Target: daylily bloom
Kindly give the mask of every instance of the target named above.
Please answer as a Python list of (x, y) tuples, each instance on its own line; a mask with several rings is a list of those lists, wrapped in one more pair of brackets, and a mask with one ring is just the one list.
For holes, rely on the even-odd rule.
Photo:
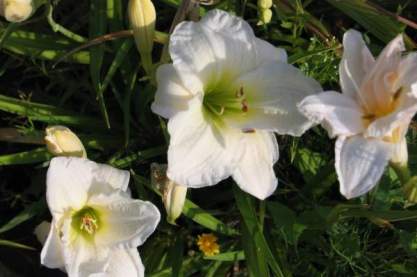
[(335, 165), (340, 185), (340, 191), (347, 198), (357, 197), (371, 190), (380, 179), (389, 160), (403, 164), (407, 164), (407, 147), (405, 135), (411, 120), (417, 110), (417, 54), (413, 53), (402, 57), (401, 52), (405, 50), (401, 34), (392, 40), (375, 60), (364, 42), (360, 33), (354, 30), (349, 30), (344, 35), (343, 41), (344, 53), (339, 67), (340, 79), (342, 94), (333, 91), (329, 91), (308, 97), (299, 105), (300, 111), (316, 123), (320, 123), (327, 130), (330, 137), (337, 137), (335, 149)]
[(157, 72), (158, 87), (152, 109), (156, 113), (169, 119), (168, 128), (170, 135), (170, 143), (168, 151), (168, 167), (167, 176), (176, 183), (195, 188), (214, 185), (232, 175), (240, 188), (262, 200), (272, 194), (278, 184), (273, 168), (274, 163), (278, 160), (278, 147), (274, 132), (299, 136), (312, 125), (297, 109), (296, 104), (306, 96), (322, 90), (320, 85), (312, 79), (305, 76), (296, 68), (288, 64), (286, 52), (256, 37), (248, 23), (241, 19), (219, 10), (211, 10), (198, 22), (183, 22), (177, 26), (170, 38), (170, 53), (173, 63), (160, 66)]
[(59, 157), (52, 159), (47, 175), (47, 202), (53, 217), (49, 234), (41, 254), (41, 264), (51, 268), (64, 268), (70, 277), (97, 276), (144, 276), (144, 267), (139, 256), (137, 249), (154, 231), (160, 219), (159, 210), (152, 203), (131, 199), (128, 189), (129, 172), (113, 168), (107, 165), (98, 164), (86, 159), (71, 157)]

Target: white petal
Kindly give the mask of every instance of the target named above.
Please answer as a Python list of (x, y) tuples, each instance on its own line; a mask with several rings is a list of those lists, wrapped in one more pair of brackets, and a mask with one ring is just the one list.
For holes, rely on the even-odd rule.
[(405, 135), (412, 118), (416, 114), (417, 110), (417, 100), (412, 97), (407, 97), (404, 101), (404, 106), (399, 108), (394, 112), (386, 116), (377, 119), (370, 124), (367, 129), (365, 133), (365, 137), (373, 137), (378, 138), (391, 137), (397, 128), (401, 128), (402, 135), (401, 136)]
[(392, 156), (390, 161), (393, 163), (394, 163), (398, 164), (402, 166), (406, 166), (408, 162), (408, 156), (407, 141), (405, 137), (405, 135), (398, 143), (394, 144), (393, 145)]
[(314, 80), (304, 75), (301, 71), (294, 67), (285, 63), (279, 62), (274, 62), (266, 64), (251, 72), (244, 75), (236, 81), (236, 86), (242, 88), (247, 99), (248, 111), (245, 116), (240, 115), (234, 116), (229, 118), (231, 124), (242, 129), (260, 129), (274, 131), (280, 134), (289, 134), (295, 136), (299, 136), (313, 124), (304, 116), (300, 113), (296, 105), (305, 97), (322, 90), (319, 84)]
[[(109, 277), (144, 277), (144, 273), (145, 269), (140, 257), (137, 248), (127, 250), (123, 249), (117, 249), (112, 251), (110, 258), (110, 262), (108, 267), (104, 276)], [(96, 277), (95, 275), (92, 276)]]
[(352, 98), (336, 92), (328, 91), (319, 94), (306, 97), (298, 106), (301, 112), (312, 121), (316, 123), (321, 123), (324, 128), (328, 131), (330, 137), (334, 137), (340, 135), (348, 136), (357, 134), (363, 131), (364, 127), (361, 109), (357, 103)]
[(340, 193), (349, 199), (365, 194), (375, 186), (381, 177), (388, 162), (391, 156), (391, 145), (380, 140), (374, 139), (367, 139), (361, 136), (354, 136), (349, 138), (339, 137), (336, 143), (335, 150), (335, 165), (340, 185)]
[(65, 269), (69, 276), (75, 277), (91, 276), (89, 274), (104, 273), (109, 263), (109, 259), (110, 249), (107, 247), (97, 247), (96, 244), (86, 240), (83, 236), (73, 230), (72, 221), (71, 216), (66, 216), (61, 218), (60, 224), (55, 224), (59, 229), (59, 233), (63, 260), (65, 264)]
[(417, 84), (417, 53), (411, 53), (401, 60), (398, 70), (399, 72), (399, 81), (404, 90), (408, 92), (412, 91), (412, 86), (416, 84)]
[(95, 235), (95, 244), (99, 247), (111, 247), (116, 246), (125, 249), (134, 248), (142, 244), (154, 231), (160, 220), (160, 214), (157, 208), (151, 202), (130, 199), (122, 194), (115, 194), (111, 195), (103, 195), (93, 196), (89, 201), (88, 205), (99, 211), (102, 228)]
[(92, 171), (93, 181), (97, 188), (98, 192), (104, 193), (104, 190), (108, 187), (110, 191), (117, 190), (127, 191), (130, 177), (130, 171), (117, 169), (108, 165), (104, 164), (96, 164)]
[(343, 93), (353, 98), (356, 98), (363, 80), (375, 61), (372, 55), (366, 45), (361, 35), (358, 31), (351, 29), (344, 34), (343, 41), (344, 52), (339, 68), (340, 81)]
[(170, 52), (174, 67), (181, 73), (180, 77), (188, 89), (194, 93), (206, 89), (205, 85), (215, 85), (218, 81), (227, 82), (232, 80), (242, 72), (246, 72), (256, 66), (256, 51), (254, 51), (254, 42), (255, 37), (251, 28), (244, 20), (223, 11), (217, 10), (212, 10), (206, 14), (200, 22), (183, 22), (176, 27), (170, 39)]
[(109, 263), (110, 251), (108, 248), (104, 248), (96, 247), (92, 244), (87, 243), (82, 239), (76, 239), (70, 247), (64, 247), (65, 263), (65, 268), (69, 276), (74, 277), (79, 277), (90, 276), (96, 274), (104, 274)]
[(257, 132), (245, 134), (245, 139), (243, 143), (245, 146), (245, 153), (240, 162), (237, 168), (233, 174), (233, 178), (242, 190), (262, 200), (271, 195), (276, 189), (278, 182), (273, 167), (274, 163), (278, 160), (279, 154), (278, 145), (274, 134), (266, 131), (255, 131)]
[(49, 208), (52, 214), (61, 214), (71, 208), (77, 210), (81, 209), (85, 204), (87, 200), (88, 194), (93, 178), (93, 170), (97, 165), (93, 162), (83, 158), (67, 157), (58, 157), (52, 159), (47, 174), (47, 191), (46, 195)]
[(151, 107), (153, 112), (158, 114), (163, 117), (168, 118), (173, 116), (180, 111), (186, 110), (188, 107), (188, 101), (193, 97), (192, 93), (187, 90), (184, 86), (178, 75), (178, 73), (175, 69), (171, 64), (164, 64), (159, 67), (157, 71), (156, 77), (158, 85), (158, 88), (155, 95), (155, 99)]
[(170, 179), (179, 184), (190, 187), (200, 187), (214, 185), (231, 175), (236, 167), (239, 160), (243, 153), (239, 143), (242, 137), (242, 132), (225, 127), (219, 128), (215, 126), (215, 122), (208, 123), (207, 119), (203, 113), (201, 107), (195, 106), (188, 111), (178, 114), (168, 122), (168, 128), (171, 138), (168, 153), (168, 168), (167, 175)]
[(258, 65), (269, 63), (275, 61), (284, 62), (282, 63), (287, 63), (287, 54), (285, 50), (281, 48), (278, 48), (274, 46), (268, 42), (264, 40), (258, 39), (260, 38), (255, 38), (255, 42), (257, 55), (257, 59)]
[(399, 35), (387, 45), (378, 57), (371, 71), (367, 73), (367, 74), (363, 80), (359, 97), (361, 98), (363, 106), (372, 112), (373, 111), (381, 109), (385, 109), (390, 106), (392, 99), (398, 88), (398, 83), (388, 80), (392, 79), (396, 80), (398, 68), (400, 64), (402, 53), (405, 49), (402, 35)]
[(50, 228), (48, 237), (44, 243), (44, 246), (41, 252), (41, 264), (49, 268), (64, 268), (65, 264), (63, 256), (63, 246), (59, 238), (58, 230), (56, 229), (54, 221), (53, 221)]
[(385, 47), (378, 57), (372, 69), (372, 73), (370, 71), (367, 77), (373, 76), (377, 73), (382, 71), (386, 71), (388, 69), (397, 69), (398, 65), (401, 61), (402, 52), (406, 50), (403, 39), (402, 34), (399, 34)]

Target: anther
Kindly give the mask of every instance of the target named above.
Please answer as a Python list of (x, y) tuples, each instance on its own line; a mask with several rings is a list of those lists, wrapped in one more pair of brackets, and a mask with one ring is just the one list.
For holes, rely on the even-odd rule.
[(91, 235), (95, 233), (95, 232), (98, 228), (97, 219), (93, 216), (89, 214), (85, 214), (82, 218), (81, 221), (80, 230), (85, 231), (89, 234)]
[(396, 101), (400, 96), (402, 91), (402, 87), (401, 87), (396, 91), (395, 92), (393, 95), (393, 101)]
[(247, 111), (248, 113), (248, 105), (246, 99), (243, 99), (241, 103), (242, 105), (242, 111), (246, 113)]
[(375, 119), (376, 117), (376, 115), (372, 114), (368, 114), (361, 117), (365, 120), (370, 120), (371, 121)]
[(245, 133), (255, 133), (255, 129), (243, 129), (242, 132)]
[(244, 95), (244, 90), (242, 85), (239, 90), (236, 91), (236, 97), (239, 98), (243, 97)]

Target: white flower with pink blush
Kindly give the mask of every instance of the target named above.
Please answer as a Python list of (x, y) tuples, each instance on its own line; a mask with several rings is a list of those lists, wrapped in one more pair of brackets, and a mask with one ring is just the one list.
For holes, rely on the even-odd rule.
[(337, 137), (335, 148), (335, 165), (340, 185), (340, 191), (347, 198), (353, 198), (366, 193), (374, 187), (380, 179), (389, 161), (406, 165), (408, 158), (407, 145), (405, 136), (411, 120), (417, 111), (417, 53), (401, 55), (405, 49), (402, 35), (399, 35), (388, 44), (376, 60), (368, 49), (360, 33), (354, 30), (349, 30), (344, 35), (343, 41), (344, 53), (339, 67), (340, 81), (342, 93), (331, 91), (324, 92), (317, 95), (306, 97), (299, 106), (300, 111), (311, 120), (322, 125), (328, 131), (329, 137)]

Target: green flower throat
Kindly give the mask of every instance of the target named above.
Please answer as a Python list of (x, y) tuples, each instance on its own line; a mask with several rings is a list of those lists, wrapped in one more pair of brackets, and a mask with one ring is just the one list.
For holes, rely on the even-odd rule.
[(91, 207), (85, 207), (73, 214), (72, 219), (71, 225), (74, 231), (82, 236), (87, 239), (91, 239), (94, 235), (100, 228), (100, 219), (99, 212)]
[(212, 116), (216, 118), (223, 116), (232, 115), (236, 115), (240, 114), (243, 115), (247, 113), (249, 109), (248, 105), (248, 101), (243, 87), (240, 87), (234, 90), (227, 89), (225, 90), (219, 89), (218, 87), (214, 90), (208, 90), (205, 94), (203, 101), (203, 105), (206, 111)]

